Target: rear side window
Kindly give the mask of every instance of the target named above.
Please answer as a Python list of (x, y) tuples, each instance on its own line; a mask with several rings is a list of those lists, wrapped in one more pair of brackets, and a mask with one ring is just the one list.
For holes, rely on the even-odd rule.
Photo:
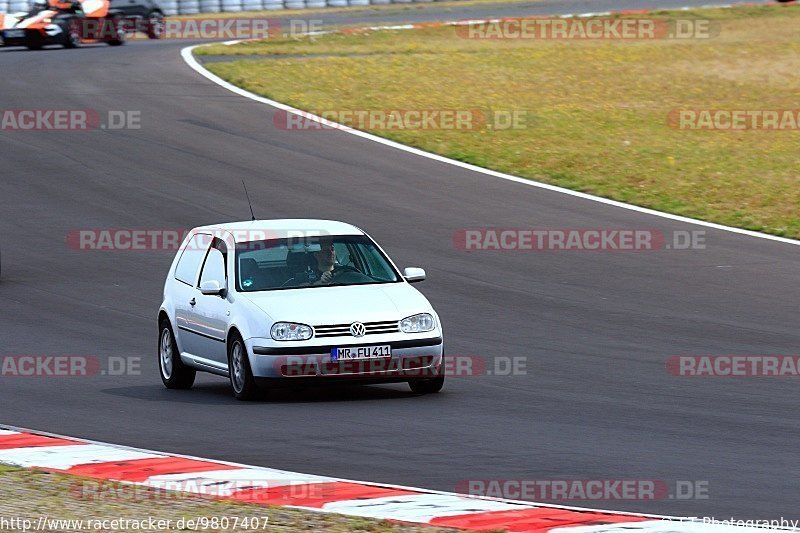
[(184, 249), (176, 267), (175, 274), (175, 278), (180, 281), (188, 284), (194, 286), (201, 263), (205, 257), (212, 239), (211, 235), (201, 234), (197, 234), (189, 241)]

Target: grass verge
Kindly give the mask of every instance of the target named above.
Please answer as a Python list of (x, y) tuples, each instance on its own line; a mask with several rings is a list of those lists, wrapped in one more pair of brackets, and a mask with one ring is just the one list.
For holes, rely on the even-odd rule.
[(206, 13), (194, 15), (181, 15), (171, 16), (170, 20), (201, 19), (254, 18), (284, 18), (301, 16), (308, 19), (308, 15), (318, 14), (347, 13), (360, 15), (371, 14), (377, 16), (396, 12), (421, 11), (436, 9), (454, 10), (468, 6), (503, 4), (511, 5), (523, 3), (527, 4), (541, 0), (439, 0), (428, 2), (415, 2), (403, 4), (394, 4), (361, 6), (271, 10), (238, 12), (214, 13)]
[(397, 524), (386, 521), (276, 507), (259, 506), (212, 500), (180, 493), (133, 491), (130, 487), (77, 477), (8, 467), (0, 465), (0, 517), (6, 520), (19, 519), (10, 526), (14, 530), (19, 530), (26, 519), (33, 526), (44, 525), (44, 531), (152, 531), (150, 517), (155, 522), (169, 520), (169, 531), (180, 530), (224, 531), (242, 533), (250, 531), (291, 532), (324, 531), (336, 533), (358, 532), (371, 533), (434, 533), (454, 530)]
[(363, 129), (400, 142), (488, 168), (655, 209), (782, 236), (800, 237), (800, 131), (690, 131), (669, 126), (668, 115), (678, 109), (780, 110), (800, 108), (800, 9), (793, 7), (742, 7), (658, 13), (664, 19), (707, 19), (715, 30), (709, 39), (606, 40), (540, 40), (466, 39), (452, 27), (336, 34), (307, 39), (280, 39), (198, 49), (197, 56), (250, 56), (241, 60), (208, 63), (206, 67), (221, 77), (253, 92), (315, 113), (327, 110), (411, 110), (440, 109), (525, 110), (527, 119), (524, 127), (500, 131), (483, 128), (467, 131), (424, 129), (394, 130)]

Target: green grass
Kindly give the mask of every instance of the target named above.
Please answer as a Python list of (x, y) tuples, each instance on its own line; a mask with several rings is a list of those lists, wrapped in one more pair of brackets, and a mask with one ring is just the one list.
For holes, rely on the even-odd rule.
[[(307, 19), (309, 15), (318, 14), (345, 13), (371, 14), (377, 17), (384, 14), (407, 11), (424, 11), (432, 8), (449, 10), (468, 6), (494, 4), (512, 4), (524, 2), (528, 3), (532, 0), (442, 0), (428, 3), (417, 3), (377, 5), (344, 7), (334, 7), (299, 9), (290, 9), (255, 11), (216, 13), (208, 13), (193, 15), (179, 15), (170, 17), (170, 19), (214, 19), (237, 18), (255, 18), (259, 17), (272, 18), (301, 17)], [(458, 17), (454, 13), (454, 18)]]
[(524, 129), (461, 131), (414, 130), (374, 131), (378, 135), (481, 166), (651, 208), (778, 235), (800, 238), (800, 131), (684, 131), (668, 126), (667, 113), (677, 108), (744, 109), (799, 109), (800, 101), (800, 9), (793, 7), (751, 7), (661, 13), (665, 17), (711, 17), (720, 34), (705, 40), (595, 41), (480, 40), (461, 38), (452, 27), (338, 34), (309, 39), (285, 39), (201, 48), (198, 55), (264, 55), (264, 59), (209, 63), (206, 67), (223, 78), (256, 93), (310, 111), (353, 109), (442, 109), (527, 110), (531, 118)]

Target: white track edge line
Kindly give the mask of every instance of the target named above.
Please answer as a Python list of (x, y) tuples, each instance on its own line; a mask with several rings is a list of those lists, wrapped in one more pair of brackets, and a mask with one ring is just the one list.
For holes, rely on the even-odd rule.
[[(427, 494), (453, 496), (521, 505), (533, 508), (547, 508), (581, 512), (588, 512), (676, 521), (689, 522), (693, 520), (699, 520), (699, 517), (683, 517), (632, 512), (567, 506), (519, 500), (462, 494), (451, 492), (375, 482), (369, 482), (326, 476), (335, 482), (344, 482), (377, 487), (405, 490)], [(173, 457), (197, 460), (248, 469), (259, 468), (271, 468), (188, 455), (153, 450), (92, 440), (14, 426), (9, 424), (0, 423), (0, 429), (9, 429), (15, 431), (56, 438), (73, 440), (83, 443), (101, 445), (131, 451), (163, 455), (167, 457)], [(139, 483), (120, 480), (108, 480), (113, 481), (134, 484)], [(304, 473), (290, 472), (294, 474), (309, 475), (317, 475)], [(197, 474), (202, 476), (202, 471)], [(297, 506), (285, 506), (289, 507), (301, 507)]]
[[(511, 175), (456, 160), (406, 145), (336, 123), (313, 114), (255, 94), (230, 83), (210, 72), (195, 59), (193, 52), (196, 48), (213, 45), (218, 43), (207, 43), (183, 48), (180, 53), (185, 63), (196, 72), (216, 84), (234, 93), (254, 101), (271, 106), (284, 111), (299, 115), (314, 121), (371, 141), (419, 156), (464, 169), (498, 178), (587, 200), (644, 214), (732, 233), (798, 246), (800, 241), (793, 239), (724, 225), (673, 214), (576, 191), (534, 180)], [(689, 7), (695, 9), (728, 7), (729, 6), (715, 6)], [(442, 22), (442, 25), (457, 24), (457, 21)], [(234, 44), (229, 41), (224, 44)], [(672, 8), (678, 10), (684, 8)]]

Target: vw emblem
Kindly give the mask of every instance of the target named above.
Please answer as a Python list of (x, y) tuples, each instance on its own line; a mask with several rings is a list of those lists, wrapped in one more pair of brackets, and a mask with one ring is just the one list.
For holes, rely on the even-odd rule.
[(366, 329), (363, 323), (359, 322), (355, 322), (351, 324), (349, 329), (352, 336), (357, 337), (363, 337), (366, 333)]

